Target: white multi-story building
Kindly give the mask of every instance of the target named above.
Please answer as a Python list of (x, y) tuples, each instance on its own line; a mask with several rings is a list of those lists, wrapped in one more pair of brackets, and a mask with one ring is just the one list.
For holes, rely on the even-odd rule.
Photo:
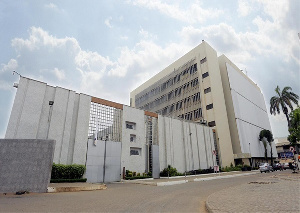
[[(130, 93), (130, 104), (134, 107), (154, 112), (165, 116), (178, 117), (182, 119), (201, 123), (213, 127), (215, 136), (217, 140), (215, 147), (218, 152), (217, 158), (222, 166), (228, 166), (242, 163), (251, 164), (255, 161), (261, 160), (264, 156), (264, 151), (263, 144), (258, 141), (259, 132), (263, 129), (271, 130), (263, 96), (258, 86), (224, 55), (218, 57), (216, 51), (204, 41), (202, 43), (134, 90)], [(273, 146), (273, 155), (277, 157), (275, 146)], [(270, 147), (268, 147), (268, 152), (270, 156)]]

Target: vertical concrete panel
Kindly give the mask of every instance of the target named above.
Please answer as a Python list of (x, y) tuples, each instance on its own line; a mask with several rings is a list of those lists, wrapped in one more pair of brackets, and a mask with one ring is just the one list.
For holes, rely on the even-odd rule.
[[(144, 111), (126, 106), (123, 106), (122, 132), (122, 151), (121, 164), (121, 168), (125, 167), (126, 170), (134, 171), (140, 173), (145, 173), (146, 167), (148, 149), (146, 145), (145, 118)], [(130, 155), (130, 150), (131, 146), (133, 148), (137, 148), (141, 149), (140, 155)], [(135, 123), (135, 129), (126, 129), (126, 122), (131, 122)], [(130, 135), (132, 134), (136, 135), (136, 142), (130, 142)]]
[(27, 91), (28, 83), (28, 79), (21, 77), (20, 78), (19, 85), (18, 87), (14, 101), (14, 102), (11, 113), (6, 132), (5, 137), (6, 138), (11, 139), (16, 138), (16, 135), (20, 120), (21, 114), (22, 114), (23, 106), (24, 104)]
[(158, 118), (158, 133), (159, 151), (159, 155), (160, 167), (160, 171), (167, 167), (166, 155), (167, 149), (166, 149), (165, 132), (165, 121), (163, 116), (159, 115)]
[(197, 125), (197, 130), (198, 142), (200, 154), (200, 167), (201, 169), (205, 169), (208, 168), (207, 161), (206, 151), (205, 136), (204, 131), (204, 127), (200, 125)]
[(159, 146), (157, 145), (152, 145), (152, 177), (155, 178), (159, 178), (160, 176), (160, 169), (159, 152)]
[(192, 169), (197, 170), (200, 168), (199, 161), (199, 149), (197, 139), (196, 124), (192, 123), (190, 123), (190, 132), (192, 133), (191, 136), (192, 148), (193, 160), (194, 168)]
[(54, 155), (54, 162), (56, 163), (60, 163), (60, 156), (64, 131), (66, 116), (67, 112), (68, 96), (69, 95), (68, 90), (61, 88), (57, 87), (55, 93), (53, 108), (51, 118), (49, 131), (48, 138), (56, 140), (56, 145)]
[(76, 132), (77, 122), (79, 106), (79, 94), (75, 94), (74, 101), (73, 115), (72, 119), (71, 130), (71, 134), (69, 143), (68, 152), (67, 164), (72, 164), (73, 162), (73, 157), (75, 142)]
[(173, 127), (173, 142), (174, 140), (173, 146), (175, 159), (174, 157), (174, 164), (171, 166), (174, 166), (178, 171), (179, 172), (183, 173), (185, 170), (185, 165), (184, 140), (183, 130), (182, 125), (182, 121), (176, 119), (172, 119)]
[(210, 134), (210, 129), (208, 127), (204, 127), (205, 133), (205, 141), (206, 145), (207, 159), (208, 167), (212, 167), (213, 165), (212, 158), (213, 160), (212, 155), (212, 151), (213, 151), (211, 143)]
[(17, 127), (16, 138), (29, 139), (36, 138), (38, 130), (41, 113), (42, 109), (42, 105), (44, 98), (46, 87), (46, 85), (47, 84), (32, 80), (29, 80), (25, 98), (24, 103), (22, 109), (22, 114), (21, 114), (19, 123)]
[(167, 150), (167, 155), (166, 157), (167, 161), (167, 165), (174, 165), (173, 157), (174, 153), (174, 150), (172, 146), (171, 147), (172, 141), (171, 142), (172, 138), (172, 131), (170, 119), (171, 121), (171, 119), (167, 117), (165, 117), (165, 133), (166, 147), (168, 151)]
[(73, 163), (78, 164), (82, 164), (83, 166), (86, 162), (87, 142), (88, 138), (89, 118), (90, 113), (91, 97), (87, 95), (83, 94), (80, 94), (79, 101), (78, 116), (77, 121), (76, 132), (74, 148), (73, 161)]
[(192, 157), (191, 142), (191, 138), (190, 134), (189, 123), (187, 122), (183, 122), (184, 124), (184, 142), (186, 157), (186, 171), (190, 171), (193, 170), (193, 161)]
[(77, 116), (73, 113), (75, 97), (75, 92), (73, 91), (69, 91), (68, 98), (66, 114), (65, 121), (63, 136), (62, 141), (62, 146), (60, 156), (60, 163), (65, 164), (67, 164), (68, 155), (68, 151), (71, 137), (72, 132), (71, 131), (73, 116)]
[(41, 115), (40, 118), (38, 131), (37, 138), (40, 139), (47, 139), (47, 136), (50, 125), (50, 120), (51, 112), (50, 110), (51, 108), (49, 104), (49, 101), (54, 101), (55, 92), (55, 88), (47, 85), (44, 98)]

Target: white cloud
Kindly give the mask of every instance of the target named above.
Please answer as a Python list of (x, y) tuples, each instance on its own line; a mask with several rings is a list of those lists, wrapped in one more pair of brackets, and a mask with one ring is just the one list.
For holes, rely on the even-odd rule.
[(50, 4), (46, 4), (45, 7), (48, 8), (53, 9), (57, 9), (58, 8), (57, 5), (56, 5), (52, 3), (48, 3)]
[(156, 10), (165, 15), (178, 20), (181, 21), (189, 23), (196, 23), (198, 22), (203, 23), (205, 20), (218, 17), (223, 13), (223, 11), (218, 9), (212, 8), (204, 9), (199, 1), (195, 1), (195, 3), (190, 4), (188, 8), (184, 9), (180, 6), (172, 1), (172, 4), (163, 2), (160, 0), (128, 0), (127, 3), (129, 3), (133, 5), (147, 8), (152, 10)]
[(1, 64), (2, 68), (1, 67), (0, 73), (3, 72), (11, 72), (17, 69), (18, 65), (18, 64), (17, 60), (13, 59), (9, 59), (11, 60), (6, 64)]
[(111, 23), (110, 22), (112, 21), (112, 17), (107, 17), (109, 18), (105, 19), (104, 23), (106, 23), (104, 24), (110, 28), (112, 28), (113, 27)]
[(12, 59), (7, 65), (3, 65), (3, 69), (7, 70), (18, 67), (18, 72), (25, 76), (44, 81), (50, 84), (61, 86), (99, 97), (117, 101), (123, 103), (127, 103), (129, 99), (128, 96), (130, 91), (146, 80), (154, 75), (181, 55), (182, 51), (187, 52), (189, 48), (185, 45), (172, 43), (162, 47), (156, 44), (152, 39), (154, 36), (144, 30), (140, 30), (141, 36), (141, 40), (130, 49), (126, 47), (121, 48), (121, 52), (119, 57), (113, 61), (107, 57), (103, 56), (96, 52), (82, 50), (77, 40), (71, 37), (57, 38), (41, 28), (32, 27), (29, 31), (29, 38), (16, 38), (12, 40), (12, 45), (16, 50), (18, 55), (17, 59)]
[(128, 40), (128, 36), (120, 36), (120, 39), (123, 40)]
[(252, 8), (249, 3), (248, 1), (244, 0), (239, 0), (238, 3), (238, 12), (239, 16), (246, 16), (250, 14), (252, 10)]
[(58, 80), (60, 80), (60, 81), (65, 79), (65, 75), (64, 70), (60, 70), (57, 68), (55, 68), (51, 71), (54, 73)]
[(1, 64), (0, 75), (0, 89), (4, 90), (8, 90), (11, 91), (12, 89), (12, 81), (7, 81), (7, 79), (13, 79), (13, 71), (17, 70), (18, 66), (18, 64), (17, 60), (11, 58), (7, 64)]
[(52, 3), (48, 3), (50, 4), (45, 4), (44, 6), (46, 9), (61, 13), (65, 11), (64, 10), (59, 8), (56, 4)]
[(142, 38), (147, 40), (148, 39), (157, 39), (157, 36), (153, 34), (152, 34), (145, 30), (141, 28), (139, 31), (139, 34)]

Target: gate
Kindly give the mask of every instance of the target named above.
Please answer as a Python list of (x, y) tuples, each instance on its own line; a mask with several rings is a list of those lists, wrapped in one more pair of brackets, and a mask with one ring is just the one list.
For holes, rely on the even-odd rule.
[(87, 181), (93, 183), (102, 182), (106, 182), (121, 181), (121, 134), (122, 113), (123, 105), (115, 103), (105, 100), (93, 97), (92, 99), (90, 111), (89, 132), (88, 147), (87, 154), (86, 171), (86, 175)]
[(121, 180), (121, 142), (105, 141), (89, 139), (88, 142), (87, 160), (86, 165), (86, 174), (87, 182), (94, 183), (112, 182)]

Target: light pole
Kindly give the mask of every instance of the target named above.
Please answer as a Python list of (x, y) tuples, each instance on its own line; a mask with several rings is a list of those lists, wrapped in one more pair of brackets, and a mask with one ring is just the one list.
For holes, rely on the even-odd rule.
[(250, 165), (252, 168), (252, 161), (251, 150), (250, 141), (249, 144), (249, 148), (250, 158), (249, 159)]

